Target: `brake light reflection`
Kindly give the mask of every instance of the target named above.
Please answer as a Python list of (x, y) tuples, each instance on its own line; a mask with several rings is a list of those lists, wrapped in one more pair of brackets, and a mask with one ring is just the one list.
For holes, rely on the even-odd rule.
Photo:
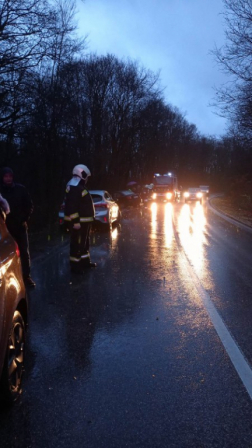
[(17, 243), (15, 242), (16, 249), (15, 250), (17, 257), (20, 257), (20, 251)]

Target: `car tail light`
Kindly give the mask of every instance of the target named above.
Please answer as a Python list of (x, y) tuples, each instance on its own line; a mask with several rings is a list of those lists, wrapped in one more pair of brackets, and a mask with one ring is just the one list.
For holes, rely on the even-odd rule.
[(63, 224), (63, 220), (64, 221), (61, 217), (59, 220), (60, 225)]
[(127, 199), (130, 200), (133, 198), (131, 196), (127, 196)]
[(106, 208), (107, 210), (108, 206), (106, 203), (96, 203), (98, 204), (94, 204), (95, 208)]
[(16, 249), (15, 250), (17, 257), (20, 257), (20, 251), (17, 243), (15, 242)]

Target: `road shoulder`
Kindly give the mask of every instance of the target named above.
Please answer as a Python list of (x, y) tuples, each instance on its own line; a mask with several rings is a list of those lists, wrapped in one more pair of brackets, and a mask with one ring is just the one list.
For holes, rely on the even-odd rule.
[(234, 206), (229, 199), (224, 196), (217, 196), (209, 199), (208, 203), (208, 207), (215, 213), (232, 224), (237, 226), (252, 233), (252, 212)]

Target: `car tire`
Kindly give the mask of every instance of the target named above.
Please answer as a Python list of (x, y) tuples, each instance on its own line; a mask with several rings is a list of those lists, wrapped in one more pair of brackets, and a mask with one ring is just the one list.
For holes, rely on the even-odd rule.
[(21, 392), (22, 379), (24, 368), (24, 352), (26, 335), (25, 334), (25, 324), (22, 316), (20, 312), (16, 310), (13, 316), (12, 325), (8, 339), (6, 350), (5, 360), (2, 374), (0, 382), (0, 394), (3, 400), (4, 401), (10, 403), (15, 401)]

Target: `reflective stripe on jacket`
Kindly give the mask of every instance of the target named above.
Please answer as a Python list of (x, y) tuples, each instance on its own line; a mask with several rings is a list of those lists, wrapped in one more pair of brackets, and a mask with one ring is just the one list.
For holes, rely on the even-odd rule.
[(88, 190), (86, 189), (84, 180), (80, 179), (78, 183), (75, 178), (74, 181), (72, 180), (68, 183), (66, 188), (65, 205), (65, 221), (71, 222), (73, 224), (84, 222), (91, 222), (94, 220), (95, 212), (92, 198)]

